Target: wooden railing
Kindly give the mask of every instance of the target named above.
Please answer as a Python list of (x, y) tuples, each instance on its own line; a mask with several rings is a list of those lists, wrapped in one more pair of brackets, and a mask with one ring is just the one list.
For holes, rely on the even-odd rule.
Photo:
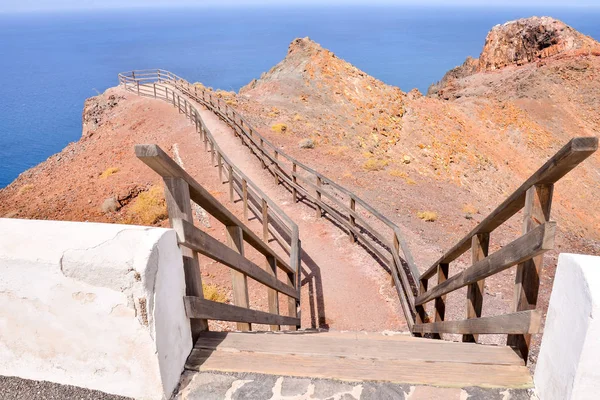
[[(192, 319), (193, 324), (192, 329), (194, 337), (207, 328), (206, 320), (211, 319), (238, 322), (238, 330), (251, 330), (251, 323), (271, 325), (271, 330), (279, 330), (280, 325), (300, 326), (297, 307), (300, 299), (299, 280), (299, 258), (297, 252), (293, 252), (289, 263), (226, 208), (164, 152), (156, 145), (135, 145), (136, 156), (162, 177), (165, 185), (165, 192), (170, 222), (176, 233), (183, 252), (186, 286), (185, 308), (188, 317)], [(216, 302), (204, 299), (198, 259), (198, 253), (214, 260), (232, 269), (233, 298), (234, 305)], [(225, 225), (227, 233), (227, 245), (221, 242), (194, 226), (190, 200), (194, 202), (219, 221)], [(269, 312), (249, 310), (247, 276), (268, 287)], [(263, 269), (245, 257), (244, 242), (266, 257), (267, 268)], [(288, 316), (279, 315), (278, 293), (288, 296)], [(287, 279), (285, 283), (277, 279), (277, 268), (283, 269)], [(299, 239), (295, 248), (300, 248)]]
[[(536, 308), (543, 254), (554, 247), (556, 224), (550, 221), (550, 210), (554, 184), (598, 149), (598, 138), (590, 137), (574, 138), (557, 153), (476, 227), (421, 275), (418, 270), (397, 226), (356, 195), (319, 173), (284, 153), (256, 131), (247, 121), (213, 92), (200, 88), (165, 70), (132, 71), (119, 76), (120, 82), (129, 90), (142, 95), (157, 97), (162, 90), (169, 100), (169, 87), (202, 104), (222, 118), (261, 161), (264, 168), (269, 170), (278, 184), (284, 185), (290, 190), (294, 201), (299, 201), (301, 196), (314, 205), (318, 217), (325, 215), (347, 229), (351, 240), (360, 242), (378, 258), (389, 266), (409, 328), (414, 335), (430, 334), (434, 338), (442, 338), (441, 334), (460, 334), (465, 342), (476, 342), (480, 334), (508, 334), (507, 343), (527, 362), (531, 334), (539, 332), (542, 316)], [(514, 306), (510, 314), (482, 317), (484, 279), (517, 265)], [(525, 207), (523, 235), (494, 253), (489, 254), (490, 233)], [(466, 319), (451, 322), (445, 318), (446, 295), (467, 286), (467, 306)], [(450, 277), (449, 265), (471, 248), (472, 266)], [(370, 223), (368, 218), (391, 230), (391, 239)], [(425, 304), (434, 300), (434, 315), (432, 319), (425, 311)], [(181, 109), (179, 95), (172, 93), (171, 101)], [(428, 281), (435, 276), (438, 282), (430, 286)], [(184, 108), (189, 107), (184, 99)]]
[[(416, 294), (419, 273), (398, 226), (355, 194), (318, 172), (286, 154), (261, 135), (233, 108), (213, 92), (191, 84), (168, 70), (152, 70), (135, 71), (119, 74), (119, 81), (125, 88), (140, 95), (154, 97), (169, 96), (170, 88), (175, 88), (187, 97), (202, 104), (215, 113), (232, 128), (245, 145), (259, 158), (264, 168), (272, 174), (276, 183), (285, 186), (291, 193), (293, 202), (302, 200), (312, 203), (315, 208), (317, 217), (327, 216), (340, 226), (345, 228), (352, 242), (358, 241), (389, 268), (397, 291), (408, 326), (412, 328), (416, 310), (414, 300)], [(184, 110), (188, 107), (188, 102), (174, 94), (170, 98), (173, 103), (182, 102)]]
[[(550, 221), (550, 213), (554, 184), (598, 149), (598, 137), (583, 137), (573, 139), (556, 154), (478, 225), (421, 275), (419, 295), (416, 299), (417, 321), (412, 331), (417, 334), (430, 333), (439, 338), (442, 333), (463, 334), (463, 341), (476, 342), (478, 334), (508, 334), (507, 343), (527, 362), (531, 335), (539, 331), (542, 315), (536, 308), (540, 282), (539, 277), (543, 261), (543, 253), (553, 248), (556, 224)], [(512, 313), (498, 316), (482, 317), (483, 291), (485, 278), (517, 265), (515, 285), (515, 296)], [(491, 233), (524, 207), (523, 235), (494, 253), (488, 254)], [(445, 321), (446, 294), (467, 286), (467, 319), (459, 321)], [(472, 254), (472, 266), (449, 278), (449, 264), (470, 249)], [(433, 322), (426, 316), (424, 304), (435, 300), (435, 314)], [(437, 276), (437, 283), (431, 288), (428, 284), (429, 280)]]
[[(267, 269), (271, 274), (275, 274), (276, 266), (283, 267), (288, 276), (288, 284), (296, 288), (297, 294), (290, 297), (288, 304), (288, 312), (290, 316), (297, 317), (295, 326), (300, 327), (299, 313), (300, 301), (300, 267), (301, 245), (297, 225), (237, 167), (233, 163), (220, 148), (195, 107), (184, 98), (167, 86), (142, 84), (148, 80), (140, 72), (141, 77), (136, 78), (133, 82), (119, 74), (120, 83), (130, 90), (142, 96), (149, 96), (162, 99), (174, 105), (191, 120), (204, 141), (205, 149), (210, 152), (213, 165), (217, 166), (221, 181), (228, 184), (230, 198), (233, 202), (236, 194), (240, 197), (243, 207), (244, 219), (249, 220), (249, 210), (263, 223), (262, 243), (268, 243), (270, 234), (289, 256), (289, 263), (283, 263), (280, 256), (267, 256)], [(245, 274), (241, 272), (233, 275), (234, 291), (234, 304), (248, 308), (248, 297)], [(279, 314), (279, 303), (276, 289), (272, 287), (269, 291), (269, 311), (274, 314)], [(194, 200), (204, 209), (220, 220), (225, 209), (221, 207), (218, 216), (209, 211), (215, 210), (215, 206), (207, 206)], [(262, 323), (258, 321), (244, 321), (238, 324), (238, 328), (242, 330), (251, 329), (247, 322)], [(288, 323), (271, 324), (273, 329), (278, 329), (277, 325), (290, 325)], [(220, 304), (214, 307), (223, 308)], [(233, 220), (229, 218), (224, 223)], [(211, 201), (218, 201), (211, 197)], [(252, 242), (253, 248), (257, 244)]]

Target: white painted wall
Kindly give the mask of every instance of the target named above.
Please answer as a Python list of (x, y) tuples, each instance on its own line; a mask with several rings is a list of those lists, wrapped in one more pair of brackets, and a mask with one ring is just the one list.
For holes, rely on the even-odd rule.
[(600, 398), (600, 257), (570, 254), (560, 254), (539, 355), (534, 378), (535, 384), (541, 400), (583, 400)]
[(169, 229), (107, 224), (8, 219), (0, 219), (0, 375), (63, 383), (141, 399), (168, 399), (178, 383), (186, 359), (192, 348), (189, 320), (185, 316), (183, 301), (185, 290), (182, 259), (175, 232)]

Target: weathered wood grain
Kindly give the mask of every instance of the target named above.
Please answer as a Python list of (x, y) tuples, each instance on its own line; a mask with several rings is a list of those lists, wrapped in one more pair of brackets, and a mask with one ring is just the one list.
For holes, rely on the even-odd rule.
[(436, 322), (424, 324), (415, 324), (413, 327), (413, 332), (422, 333), (438, 333), (461, 334), (529, 334), (538, 333), (540, 328), (542, 315), (539, 310), (531, 310), (489, 317), (474, 318), (458, 321), (450, 321)]
[(290, 325), (295, 326), (300, 323), (299, 319), (286, 316), (282, 316), (228, 304), (216, 302), (196, 297), (185, 296), (184, 299), (184, 305), (188, 318), (196, 318), (217, 320), (226, 321), (252, 323), (270, 325)]
[(416, 300), (416, 304), (420, 305), (435, 298), (490, 276), (538, 255), (553, 248), (556, 225), (553, 221), (543, 224), (499, 250), (461, 272), (453, 276), (441, 284), (434, 287), (423, 294), (420, 294)]
[(186, 221), (174, 218), (173, 227), (177, 233), (180, 243), (200, 253), (252, 278), (253, 279), (269, 287), (294, 298), (298, 297), (295, 287), (286, 285), (243, 256)]
[(555, 183), (598, 149), (598, 137), (578, 137), (571, 140), (528, 179), (467, 235), (448, 251), (425, 272), (421, 275), (428, 278), (434, 275), (438, 264), (443, 263), (449, 263), (457, 258), (469, 249), (471, 238), (478, 233), (489, 233), (505, 222), (517, 212), (525, 206), (526, 191), (534, 185)]

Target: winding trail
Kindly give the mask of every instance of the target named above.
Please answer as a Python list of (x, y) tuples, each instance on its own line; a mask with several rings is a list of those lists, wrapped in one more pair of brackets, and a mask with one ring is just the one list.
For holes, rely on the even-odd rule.
[[(170, 88), (176, 91), (196, 108), (217, 142), (222, 151), (298, 225), (302, 242), (302, 292), (301, 296), (302, 326), (308, 328), (328, 328), (333, 330), (378, 331), (390, 330), (399, 331), (408, 331), (395, 290), (390, 282), (389, 274), (359, 245), (350, 243), (348, 235), (325, 218), (317, 219), (313, 208), (301, 202), (294, 204), (291, 200), (291, 193), (275, 183), (273, 177), (263, 169), (260, 162), (234, 134), (233, 130), (215, 114), (172, 86)], [(186, 119), (182, 113), (181, 118)]]

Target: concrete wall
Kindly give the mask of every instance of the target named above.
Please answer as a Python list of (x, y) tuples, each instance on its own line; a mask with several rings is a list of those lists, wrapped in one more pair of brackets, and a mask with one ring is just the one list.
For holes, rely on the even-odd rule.
[(535, 372), (534, 380), (541, 400), (567, 400), (572, 399), (583, 400), (600, 398), (600, 257), (569, 254), (560, 254), (552, 292), (539, 356)]
[(184, 363), (192, 347), (189, 322), (185, 315), (182, 298), (185, 294), (182, 259), (174, 230), (110, 224), (0, 219), (0, 375), (12, 376), (63, 383), (141, 399), (168, 399), (179, 381)]

